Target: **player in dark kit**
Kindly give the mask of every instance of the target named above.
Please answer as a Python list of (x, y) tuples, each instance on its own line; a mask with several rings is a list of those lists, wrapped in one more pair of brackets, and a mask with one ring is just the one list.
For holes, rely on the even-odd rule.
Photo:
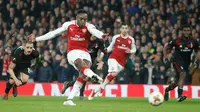
[(8, 71), (10, 75), (9, 81), (7, 82), (4, 97), (3, 95), (3, 100), (8, 100), (8, 95), (11, 88), (13, 88), (13, 96), (16, 97), (18, 93), (17, 91), (17, 87), (26, 84), (29, 78), (29, 75), (31, 71), (29, 68), (30, 66), (31, 68), (31, 61), (37, 58), (39, 55), (38, 51), (35, 50), (33, 46), (34, 46), (32, 42), (28, 41), (26, 41), (22, 44), (24, 45), (19, 47), (15, 49), (14, 49), (11, 56), (12, 56), (12, 61), (10, 63)]
[(182, 96), (184, 81), (185, 83), (186, 74), (189, 70), (189, 66), (191, 61), (191, 55), (193, 52), (194, 49), (195, 53), (198, 49), (199, 51), (199, 45), (198, 41), (191, 37), (191, 30), (192, 30), (190, 26), (188, 25), (183, 25), (182, 28), (183, 35), (182, 37), (178, 37), (175, 39), (171, 41), (165, 46), (164, 51), (164, 60), (165, 62), (169, 62), (170, 59), (168, 57), (167, 59), (169, 52), (170, 54), (173, 49), (175, 50), (173, 56), (173, 58), (171, 58), (174, 66), (177, 73), (177, 75), (174, 81), (173, 80), (165, 90), (164, 99), (166, 101), (168, 101), (169, 97), (169, 91), (173, 90), (174, 88), (178, 86), (178, 91), (177, 89), (178, 94), (178, 98), (177, 101), (180, 102), (184, 101), (187, 97), (186, 96)]
[[(101, 40), (93, 36), (91, 36), (91, 41), (88, 46), (88, 51), (91, 57), (92, 61), (92, 63), (91, 68), (94, 72), (99, 65), (100, 67), (101, 69), (104, 63), (102, 60), (103, 57), (105, 52), (104, 53), (105, 48), (103, 40)], [(64, 82), (62, 90), (62, 94), (64, 94), (67, 88), (73, 86), (75, 82), (76, 81), (70, 81), (72, 82), (65, 81), (67, 82)], [(86, 83), (86, 81), (85, 82), (80, 90), (80, 100), (83, 100), (84, 96), (84, 92)], [(97, 59), (97, 56), (100, 49), (101, 53), (99, 59)], [(87, 81), (88, 79), (86, 78)], [(93, 82), (95, 82), (94, 80)]]

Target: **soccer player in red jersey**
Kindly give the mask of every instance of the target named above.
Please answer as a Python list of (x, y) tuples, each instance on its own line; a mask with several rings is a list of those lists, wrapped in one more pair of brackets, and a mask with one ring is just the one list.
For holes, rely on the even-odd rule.
[(90, 100), (92, 100), (95, 94), (100, 92), (101, 94), (105, 88), (105, 86), (115, 78), (119, 72), (123, 70), (124, 66), (126, 63), (128, 57), (131, 53), (135, 53), (136, 52), (136, 48), (134, 38), (130, 36), (128, 32), (129, 32), (129, 26), (126, 24), (122, 24), (120, 28), (120, 30), (121, 34), (113, 36), (112, 41), (108, 48), (106, 49), (108, 53), (112, 51), (111, 55), (109, 56), (108, 63), (108, 74), (103, 83), (101, 83), (99, 88), (95, 90), (92, 91), (88, 98)]
[(69, 63), (76, 69), (80, 72), (80, 74), (76, 81), (70, 94), (67, 99), (63, 104), (66, 105), (74, 106), (76, 105), (72, 100), (74, 97), (80, 90), (84, 82), (84, 78), (87, 77), (88, 77), (99, 82), (102, 82), (102, 78), (100, 77), (96, 74), (90, 69), (91, 63), (91, 57), (89, 53), (88, 52), (88, 44), (90, 40), (91, 35), (93, 35), (96, 37), (101, 39), (106, 37), (108, 35), (96, 29), (94, 25), (87, 22), (88, 15), (86, 10), (81, 9), (77, 11), (76, 20), (65, 22), (62, 26), (62, 27), (56, 29), (56, 30), (49, 32), (44, 35), (38, 37), (32, 36), (32, 40), (35, 41), (39, 41), (51, 39), (63, 33), (67, 33), (68, 37), (68, 44), (67, 48), (68, 48), (67, 58)]

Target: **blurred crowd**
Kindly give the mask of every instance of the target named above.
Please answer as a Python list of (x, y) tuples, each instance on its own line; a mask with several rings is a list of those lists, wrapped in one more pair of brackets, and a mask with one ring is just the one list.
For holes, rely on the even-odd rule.
[[(172, 66), (164, 64), (162, 60), (163, 54), (163, 47), (168, 41), (182, 35), (182, 31), (180, 29), (182, 24), (190, 24), (192, 27), (192, 36), (199, 40), (200, 32), (200, 0), (0, 0), (0, 80), (6, 80), (8, 76), (7, 70), (10, 60), (10, 56), (12, 49), (22, 45), (24, 37), (32, 33), (38, 36), (42, 35), (59, 27), (66, 21), (74, 20), (77, 9), (83, 9), (87, 10), (89, 16), (88, 21), (97, 26), (104, 32), (109, 33), (110, 37), (104, 42), (107, 47), (112, 38), (112, 36), (119, 33), (119, 28), (121, 23), (124, 22), (128, 23), (131, 27), (130, 34), (135, 39), (137, 50), (135, 54), (131, 55), (127, 62), (125, 69), (121, 72), (113, 82), (114, 83), (129, 84), (167, 84), (173, 77), (176, 74)], [(40, 57), (37, 61), (40, 63), (33, 69), (31, 76), (30, 81), (39, 82), (61, 82), (74, 80), (78, 73), (73, 67), (69, 65), (66, 59), (67, 45), (67, 39), (59, 36), (54, 39), (37, 43), (36, 48), (40, 53)], [(200, 78), (199, 74), (194, 72), (199, 72), (198, 68), (193, 72), (194, 76), (188, 73), (187, 77), (186, 84), (200, 84), (200, 80), (194, 80)], [(95, 69), (96, 74), (97, 73), (104, 78), (107, 73), (107, 66), (106, 61), (109, 55), (108, 53), (104, 58), (104, 64), (103, 69)]]

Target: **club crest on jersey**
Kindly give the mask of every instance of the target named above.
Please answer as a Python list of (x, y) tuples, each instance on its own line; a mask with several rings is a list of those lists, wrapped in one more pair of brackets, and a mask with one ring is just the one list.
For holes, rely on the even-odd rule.
[(85, 28), (81, 30), (83, 31), (81, 32), (86, 33), (87, 29), (86, 30)]
[(131, 44), (131, 41), (129, 39), (128, 43)]
[(191, 43), (190, 45), (192, 49), (193, 45), (193, 44)]

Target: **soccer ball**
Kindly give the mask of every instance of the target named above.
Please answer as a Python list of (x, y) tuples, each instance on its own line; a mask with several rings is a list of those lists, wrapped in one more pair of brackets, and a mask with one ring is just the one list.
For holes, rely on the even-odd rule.
[(164, 99), (163, 95), (159, 92), (152, 92), (149, 97), (148, 100), (150, 104), (154, 106), (158, 106), (162, 104), (164, 100)]

